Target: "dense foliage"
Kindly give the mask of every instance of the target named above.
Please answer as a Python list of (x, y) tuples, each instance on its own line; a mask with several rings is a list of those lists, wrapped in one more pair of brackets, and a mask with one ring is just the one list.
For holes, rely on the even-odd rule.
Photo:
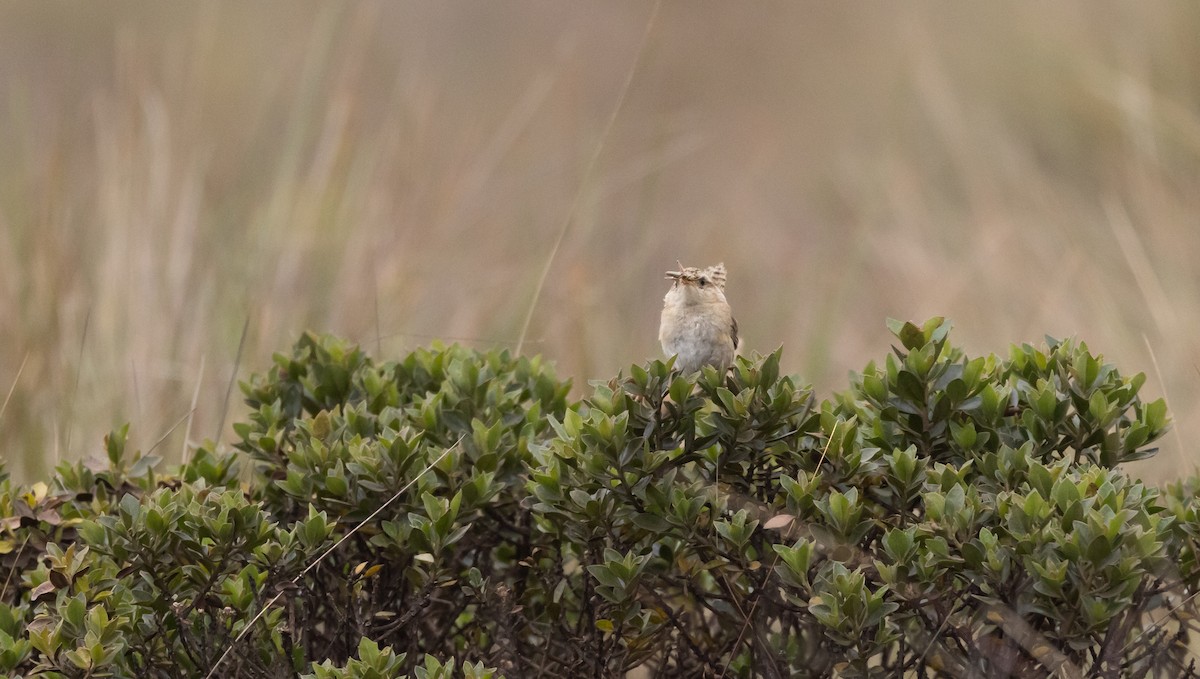
[(1143, 376), (1126, 377), (1075, 340), (1012, 348), (1009, 357), (969, 358), (947, 341), (948, 325), (935, 318), (923, 326), (894, 324), (899, 344), (883, 363), (868, 365), (843, 394), (818, 402), (809, 388), (779, 373), (779, 355), (740, 360), (730, 372), (681, 375), (657, 360), (594, 387), (578, 404), (542, 361), (439, 345), (381, 365), (339, 339), (305, 336), (271, 371), (242, 384), (253, 414), (237, 426), (236, 451), (200, 448), (186, 466), (160, 475), (153, 457), (125, 451), (125, 431), (110, 435), (102, 465), (63, 464), (49, 483), (20, 488), (0, 480), (0, 672), (19, 676), (224, 677), (617, 677), (640, 665), (654, 676), (877, 677), (1199, 677), (1192, 655), (1200, 528), (1193, 478), (1160, 491), (1127, 476), (1120, 464), (1147, 456), (1168, 425), (1164, 403), (1139, 400)]

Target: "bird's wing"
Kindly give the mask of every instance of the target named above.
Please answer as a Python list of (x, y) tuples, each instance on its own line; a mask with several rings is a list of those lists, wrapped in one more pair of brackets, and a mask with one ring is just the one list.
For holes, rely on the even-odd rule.
[(738, 334), (738, 324), (735, 318), (731, 318), (731, 336), (733, 347), (736, 351), (739, 346), (740, 342)]

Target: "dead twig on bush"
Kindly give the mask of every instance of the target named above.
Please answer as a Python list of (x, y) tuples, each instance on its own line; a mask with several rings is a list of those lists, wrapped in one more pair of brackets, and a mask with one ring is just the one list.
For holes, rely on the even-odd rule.
[[(442, 461), (451, 451), (460, 446), (466, 435), (464, 433), (454, 445), (448, 447), (433, 461), (369, 515), (354, 527), (291, 580), (290, 585), (296, 585), (301, 579), (322, 562), (365, 525), (379, 515), (382, 511), (406, 492), (425, 474)], [(250, 631), (258, 620), (274, 605), (287, 589), (286, 586), (268, 601), (250, 621), (234, 641), (230, 644), (205, 676), (205, 679), (211, 679), (232, 651)]]

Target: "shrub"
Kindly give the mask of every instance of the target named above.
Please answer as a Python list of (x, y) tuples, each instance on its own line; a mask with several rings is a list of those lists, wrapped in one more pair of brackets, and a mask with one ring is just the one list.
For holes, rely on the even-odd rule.
[(381, 365), (344, 341), (307, 335), (267, 373), (242, 384), (253, 414), (238, 425), (235, 453), (202, 447), (185, 467), (159, 475), (152, 457), (125, 452), (123, 430), (108, 437), (106, 470), (62, 464), (51, 483), (21, 489), (0, 477), (0, 562), (7, 575), (0, 597), (0, 671), (29, 676), (458, 677), (616, 676), (642, 665), (658, 676), (1198, 677), (1191, 652), (1199, 531), (1195, 477), (1158, 491), (1126, 475), (1119, 465), (1148, 456), (1168, 425), (1164, 403), (1139, 399), (1144, 376), (1126, 377), (1075, 340), (1012, 348), (1009, 357), (969, 358), (948, 342), (948, 323), (935, 319), (921, 326), (897, 323), (894, 353), (852, 377), (848, 391), (818, 402), (809, 387), (779, 373), (779, 354), (740, 360), (730, 371), (681, 375), (657, 360), (594, 386), (579, 403), (541, 360), (439, 345)]

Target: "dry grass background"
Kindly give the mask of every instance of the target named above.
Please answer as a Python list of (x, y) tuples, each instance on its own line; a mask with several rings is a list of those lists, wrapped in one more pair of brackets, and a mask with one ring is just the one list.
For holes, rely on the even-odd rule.
[(13, 391), (0, 419), (0, 454), (19, 479), (37, 478), (58, 460), (96, 453), (108, 428), (130, 420), (135, 444), (145, 450), (170, 431), (160, 450), (176, 461), (189, 440), (216, 437), (244, 322), (248, 328), (239, 375), (262, 369), (305, 328), (339, 333), (391, 358), (438, 337), (482, 347), (512, 345), (556, 237), (578, 195), (578, 207), (532, 316), (526, 351), (545, 353), (579, 386), (657, 353), (656, 330), (665, 270), (676, 263), (728, 263), (730, 295), (750, 350), (785, 347), (784, 364), (826, 392), (844, 385), (846, 373), (889, 350), (884, 319), (948, 315), (971, 353), (1003, 351), (1009, 343), (1077, 334), (1128, 372), (1147, 371), (1150, 395), (1167, 395), (1178, 425), (1159, 457), (1137, 470), (1157, 482), (1190, 470), (1198, 458), (1189, 438), (1200, 432), (1200, 274), (1200, 4), (1177, 2), (723, 4), (666, 1), (650, 30), (638, 68), (589, 180), (584, 172), (637, 55), (652, 7), (646, 2), (564, 3), (0, 3), (0, 395)]

